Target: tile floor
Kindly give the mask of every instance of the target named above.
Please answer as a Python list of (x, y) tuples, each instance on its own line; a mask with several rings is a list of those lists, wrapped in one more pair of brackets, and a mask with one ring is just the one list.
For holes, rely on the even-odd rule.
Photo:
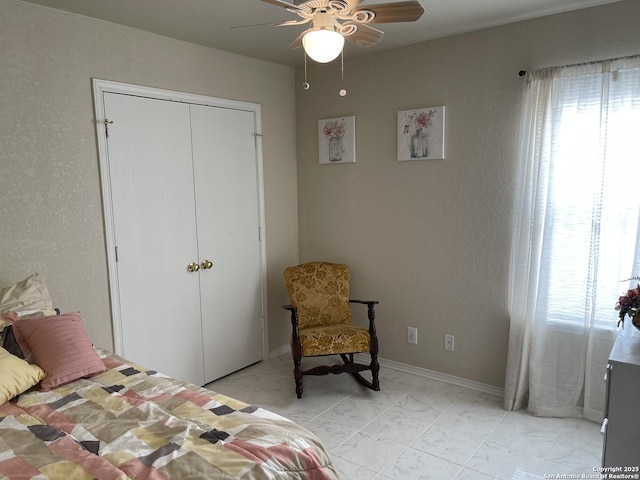
[[(498, 479), (529, 480), (559, 477), (559, 474), (593, 475), (600, 462), (602, 441), (598, 424), (580, 419), (538, 418), (523, 412), (507, 412), (502, 409), (502, 398), (392, 369), (381, 368), (381, 392), (373, 392), (361, 386), (348, 374), (304, 378), (304, 397), (298, 401), (295, 396), (290, 355), (283, 356), (254, 365), (208, 385), (210, 389), (268, 409), (297, 422), (313, 432), (323, 441), (343, 479), (348, 480), (428, 479), (441, 480), (485, 480)], [(303, 367), (309, 368), (311, 359), (304, 359)]]

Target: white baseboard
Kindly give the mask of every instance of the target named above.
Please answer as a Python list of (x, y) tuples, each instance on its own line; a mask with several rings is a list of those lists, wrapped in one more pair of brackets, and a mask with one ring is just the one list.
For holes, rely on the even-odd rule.
[[(382, 358), (378, 358), (380, 366), (407, 373), (459, 386), (473, 390), (501, 397), (504, 397), (504, 389), (502, 388), (447, 374)], [(270, 359), (286, 354), (290, 354), (291, 350), (290, 345), (283, 345), (281, 347), (271, 350), (269, 354)], [(370, 362), (370, 356), (364, 353), (354, 355), (358, 362), (366, 364)]]
[[(385, 359), (380, 357), (378, 360), (381, 367), (389, 368), (406, 373), (412, 374), (431, 379), (459, 386), (473, 390), (501, 397), (504, 397), (504, 389), (502, 388), (455, 376), (427, 369)], [(356, 354), (358, 361), (365, 364), (370, 362), (370, 357), (366, 354)]]

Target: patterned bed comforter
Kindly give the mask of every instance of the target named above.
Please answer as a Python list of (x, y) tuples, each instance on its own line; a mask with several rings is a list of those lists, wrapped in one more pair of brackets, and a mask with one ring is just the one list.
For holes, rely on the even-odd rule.
[(98, 350), (109, 370), (89, 379), (82, 379), (47, 392), (33, 390), (0, 407), (0, 479), (99, 479), (109, 480), (142, 479), (154, 480), (167, 479), (247, 479), (333, 480), (338, 478), (327, 453), (317, 438), (302, 427), (278, 415), (206, 389), (187, 384), (140, 367), (113, 354)]

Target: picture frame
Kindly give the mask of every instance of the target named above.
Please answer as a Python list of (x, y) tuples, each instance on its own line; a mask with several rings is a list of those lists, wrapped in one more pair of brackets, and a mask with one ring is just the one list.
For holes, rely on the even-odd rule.
[(398, 111), (397, 122), (397, 161), (421, 160), (445, 159), (444, 143), (445, 139), (445, 106), (440, 106)]
[(355, 116), (339, 117), (318, 120), (318, 132), (319, 164), (335, 164), (356, 163), (355, 132)]

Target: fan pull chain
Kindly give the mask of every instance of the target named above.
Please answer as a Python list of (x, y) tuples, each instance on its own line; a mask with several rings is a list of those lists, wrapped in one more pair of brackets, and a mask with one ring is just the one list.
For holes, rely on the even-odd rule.
[(305, 51), (304, 56), (304, 82), (302, 86), (304, 90), (308, 90), (310, 87), (310, 85), (307, 80), (307, 55)]
[(341, 78), (343, 86), (343, 88), (339, 90), (339, 95), (342, 97), (346, 96), (347, 92), (345, 88), (344, 87), (344, 48), (341, 52)]

